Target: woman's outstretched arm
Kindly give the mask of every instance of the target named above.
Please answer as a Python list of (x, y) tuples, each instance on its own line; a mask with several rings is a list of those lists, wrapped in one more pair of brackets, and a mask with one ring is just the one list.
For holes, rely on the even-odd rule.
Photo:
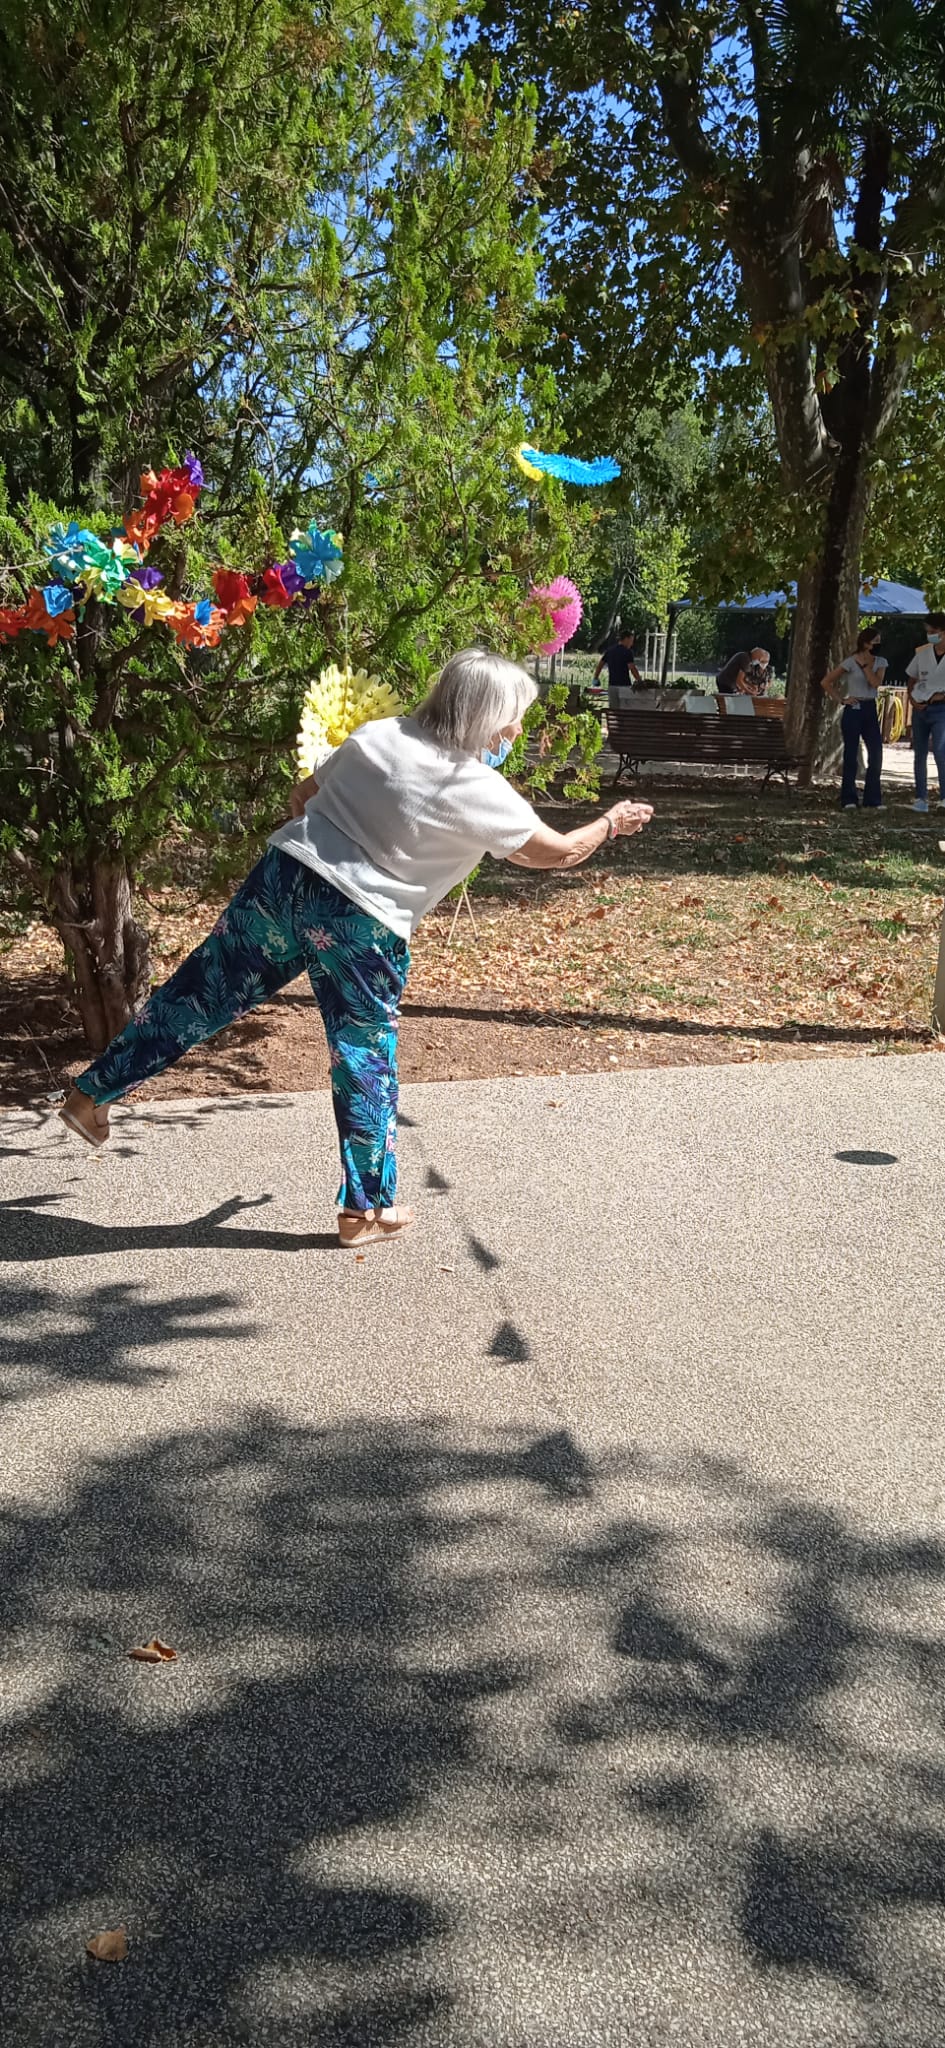
[(566, 834), (560, 834), (543, 825), (517, 852), (508, 856), (513, 864), (532, 869), (567, 869), (585, 862), (609, 839), (618, 836), (628, 836), (641, 832), (652, 817), (652, 805), (623, 800), (597, 819)]

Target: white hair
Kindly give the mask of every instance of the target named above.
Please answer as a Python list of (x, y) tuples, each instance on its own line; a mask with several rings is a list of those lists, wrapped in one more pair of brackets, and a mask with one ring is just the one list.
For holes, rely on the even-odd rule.
[(537, 695), (537, 686), (522, 667), (508, 659), (479, 648), (469, 648), (453, 654), (442, 669), (433, 688), (416, 713), (417, 720), (442, 745), (478, 756), (504, 726), (517, 721)]

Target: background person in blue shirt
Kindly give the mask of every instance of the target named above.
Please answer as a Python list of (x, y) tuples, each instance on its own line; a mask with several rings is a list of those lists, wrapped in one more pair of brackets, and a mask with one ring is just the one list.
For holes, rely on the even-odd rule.
[(635, 632), (627, 628), (602, 654), (594, 672), (593, 683), (597, 685), (602, 669), (606, 666), (609, 687), (631, 687), (631, 678), (638, 687), (643, 680), (633, 658), (633, 650), (635, 642)]

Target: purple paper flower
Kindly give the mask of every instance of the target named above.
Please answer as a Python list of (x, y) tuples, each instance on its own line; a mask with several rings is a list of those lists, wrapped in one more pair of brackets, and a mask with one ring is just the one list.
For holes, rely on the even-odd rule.
[(163, 575), (156, 567), (145, 565), (138, 565), (129, 570), (129, 580), (136, 580), (143, 590), (152, 590), (163, 582)]
[(274, 565), (279, 573), (285, 590), (290, 597), (295, 598), (305, 589), (304, 579), (300, 574), (294, 562), (290, 561), (285, 563)]
[(189, 475), (192, 490), (198, 491), (204, 488), (205, 481), (203, 469), (201, 464), (192, 451), (186, 451), (183, 464)]
[[(163, 582), (163, 573), (153, 566), (140, 564), (129, 569), (129, 580), (135, 580), (143, 590), (152, 590)], [(130, 614), (133, 623), (143, 624), (145, 620), (145, 608), (138, 606)]]

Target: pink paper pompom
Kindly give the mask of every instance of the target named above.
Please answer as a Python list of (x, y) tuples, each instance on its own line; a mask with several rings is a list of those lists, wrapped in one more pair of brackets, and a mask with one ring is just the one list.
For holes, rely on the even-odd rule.
[(532, 586), (530, 596), (547, 613), (554, 637), (540, 644), (538, 652), (550, 655), (559, 651), (572, 639), (581, 622), (583, 607), (580, 592), (569, 578), (560, 576), (546, 586)]

